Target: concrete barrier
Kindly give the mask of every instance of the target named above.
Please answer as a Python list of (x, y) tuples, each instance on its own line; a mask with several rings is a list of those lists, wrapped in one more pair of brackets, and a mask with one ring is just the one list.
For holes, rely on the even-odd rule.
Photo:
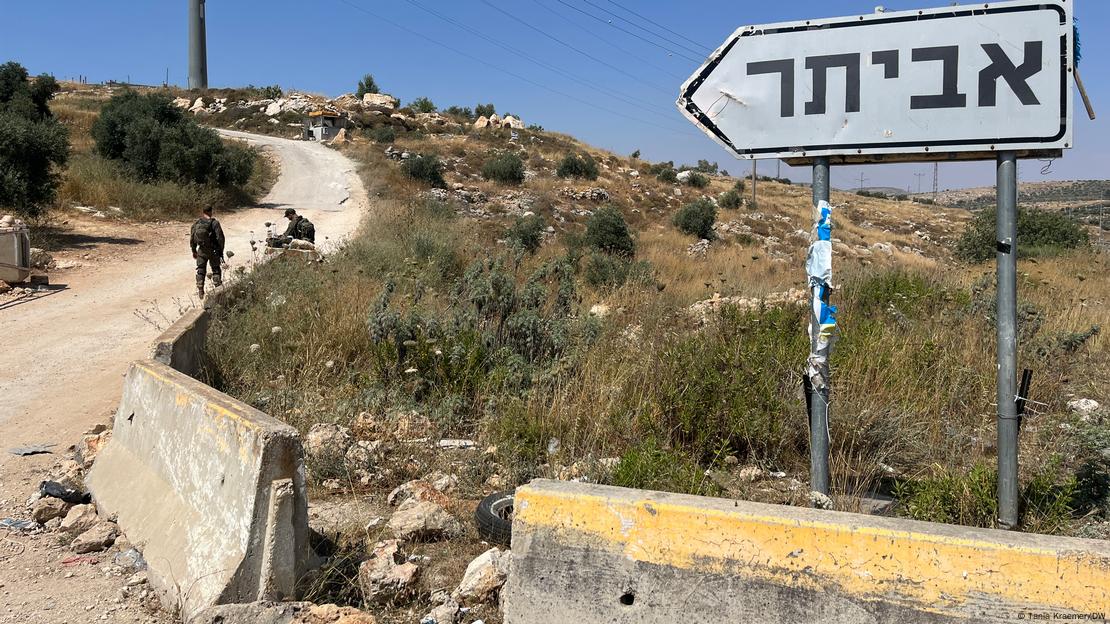
[(198, 307), (187, 312), (156, 339), (153, 348), (153, 359), (193, 378), (199, 378), (207, 365), (205, 344), (211, 313), (203, 307)]
[(1110, 611), (1110, 542), (986, 530), (870, 516), (562, 482), (539, 480), (517, 490), (512, 537), (513, 565), (503, 593), (506, 624), (654, 622), (867, 623), (1013, 622), (1022, 619), (1084, 619)]
[(135, 361), (127, 374), (110, 444), (100, 453), (86, 481), (101, 514), (115, 517), (126, 536), (142, 550), (151, 572), (151, 579), (167, 607), (179, 607), (186, 617), (211, 604), (294, 598), (294, 584), (311, 565), (302, 449), (296, 430), (199, 382), (159, 361)]

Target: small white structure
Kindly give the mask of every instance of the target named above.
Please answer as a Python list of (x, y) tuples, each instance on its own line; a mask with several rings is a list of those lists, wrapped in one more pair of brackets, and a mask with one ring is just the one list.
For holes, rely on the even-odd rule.
[(0, 221), (0, 281), (14, 284), (26, 281), (31, 276), (31, 259), (29, 230), (25, 223), (9, 215), (5, 215)]
[(313, 111), (306, 116), (304, 123), (304, 140), (327, 141), (335, 138), (339, 131), (349, 126), (349, 120), (345, 114), (331, 111)]

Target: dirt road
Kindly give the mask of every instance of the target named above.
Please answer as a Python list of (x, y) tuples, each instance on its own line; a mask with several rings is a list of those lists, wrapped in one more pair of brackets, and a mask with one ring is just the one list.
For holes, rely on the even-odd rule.
[[(49, 294), (0, 309), (0, 326), (5, 334), (0, 347), (0, 517), (28, 517), (23, 504), (65, 450), (93, 425), (109, 421), (120, 396), (123, 375), (130, 361), (147, 356), (151, 341), (183, 312), (196, 305), (193, 261), (188, 251), (188, 224), (135, 225), (110, 223), (82, 239), (89, 243), (120, 247), (108, 260), (50, 274), (53, 285), (65, 285)], [(275, 155), (280, 163), (281, 177), (259, 207), (218, 216), (227, 237), (226, 249), (236, 252), (231, 265), (247, 264), (252, 256), (249, 240), (265, 237), (265, 221), (285, 224), (281, 211), (292, 206), (315, 223), (318, 242), (327, 249), (355, 231), (369, 203), (352, 162), (337, 152), (319, 144), (226, 131), (226, 136), (250, 141)], [(62, 549), (52, 553), (43, 544), (55, 538), (9, 535), (0, 528), (0, 622), (81, 622), (98, 620), (104, 611), (84, 611), (85, 605), (114, 599), (115, 589), (96, 569), (67, 578), (57, 560), (43, 560), (43, 553), (58, 558), (71, 554)], [(9, 453), (8, 448), (39, 443), (56, 443), (55, 454), (18, 457)], [(22, 546), (12, 546), (3, 540), (17, 540)], [(119, 621), (141, 621), (127, 616)]]

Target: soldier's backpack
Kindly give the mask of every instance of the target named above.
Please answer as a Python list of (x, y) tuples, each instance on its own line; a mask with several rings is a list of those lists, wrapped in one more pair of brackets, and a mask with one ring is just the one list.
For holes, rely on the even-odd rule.
[(213, 225), (214, 221), (211, 219), (198, 219), (193, 225), (191, 229), (191, 241), (201, 248), (207, 250), (214, 250), (216, 246), (215, 234)]
[(306, 218), (302, 217), (298, 224), (298, 237), (303, 240), (306, 240), (314, 244), (315, 240), (315, 229), (313, 224)]

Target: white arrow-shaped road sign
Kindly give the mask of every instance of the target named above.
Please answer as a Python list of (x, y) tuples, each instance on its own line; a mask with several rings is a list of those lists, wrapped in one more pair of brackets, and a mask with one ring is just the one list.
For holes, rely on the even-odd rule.
[(837, 156), (863, 162), (891, 155), (915, 159), (987, 157), (1000, 150), (1047, 154), (1071, 147), (1072, 0), (1025, 0), (744, 27), (736, 31), (683, 86), (678, 105), (684, 115), (737, 157), (803, 159), (816, 156)]

